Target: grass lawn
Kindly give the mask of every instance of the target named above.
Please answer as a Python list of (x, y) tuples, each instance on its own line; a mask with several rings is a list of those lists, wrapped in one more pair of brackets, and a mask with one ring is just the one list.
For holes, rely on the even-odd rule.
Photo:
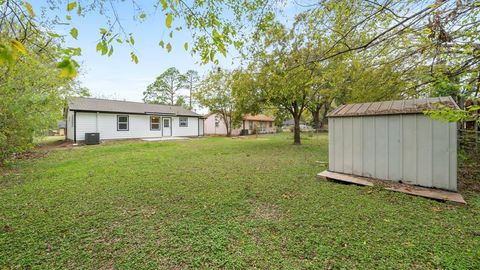
[(375, 269), (480, 269), (480, 196), (477, 192), (464, 194), (469, 206), (458, 206), (380, 189), (341, 184), (317, 180), (315, 175), (326, 168), (319, 161), (327, 161), (327, 135), (304, 137), (302, 146), (293, 146), (290, 133), (244, 139), (206, 138), (187, 141), (157, 142), (125, 141), (51, 151), (47, 157), (17, 162), (0, 176), (0, 268), (64, 269), (69, 268), (104, 269), (206, 268), (313, 269)]

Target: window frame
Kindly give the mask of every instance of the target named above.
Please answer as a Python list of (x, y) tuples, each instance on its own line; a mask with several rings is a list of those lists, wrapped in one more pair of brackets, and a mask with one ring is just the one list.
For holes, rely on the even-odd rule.
[[(162, 128), (166, 128), (171, 129), (172, 122), (171, 118), (167, 117), (162, 117)], [(165, 126), (165, 120), (168, 119), (168, 123), (169, 123), (168, 127)]]
[[(150, 130), (153, 131), (161, 131), (162, 129), (162, 118), (160, 116), (152, 115), (150, 117)], [(156, 129), (152, 128), (152, 123), (153, 125), (152, 118), (154, 118), (154, 117), (158, 118), (158, 123), (155, 124), (158, 124), (158, 129)]]
[[(117, 131), (129, 131), (129, 115), (117, 115)], [(119, 127), (121, 123), (125, 123), (127, 124), (127, 128), (125, 129), (120, 129)], [(120, 122), (119, 119), (121, 117), (126, 117), (127, 119), (127, 121), (125, 122)]]
[[(188, 117), (179, 117), (179, 127), (188, 127)], [(185, 120), (186, 121), (184, 126), (182, 126), (182, 120)]]

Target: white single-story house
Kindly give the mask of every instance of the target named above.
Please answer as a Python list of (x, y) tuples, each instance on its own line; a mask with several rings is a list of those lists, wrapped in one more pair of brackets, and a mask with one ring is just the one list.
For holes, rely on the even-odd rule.
[(100, 139), (120, 139), (143, 138), (152, 138), (174, 136), (183, 136), (190, 137), (203, 136), (204, 132), (204, 117), (201, 115), (179, 106), (152, 104), (147, 104), (139, 102), (124, 101), (90, 98), (75, 97), (70, 100), (66, 113), (66, 118), (67, 138), (76, 142), (85, 140), (85, 133), (100, 133)]
[[(243, 116), (242, 121), (240, 126), (232, 129), (231, 135), (236, 136), (241, 134), (270, 133), (275, 133), (276, 129), (275, 120), (271, 117), (262, 114), (254, 115), (250, 115), (248, 114)], [(217, 113), (211, 113), (206, 115), (205, 124), (205, 134), (212, 135), (226, 135), (227, 133), (226, 127), (221, 115)], [(244, 133), (241, 131), (244, 130)]]

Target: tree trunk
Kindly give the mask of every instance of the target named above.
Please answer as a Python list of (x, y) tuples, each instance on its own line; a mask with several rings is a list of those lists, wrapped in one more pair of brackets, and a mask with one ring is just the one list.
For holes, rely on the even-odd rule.
[(192, 93), (193, 83), (194, 82), (190, 81), (189, 97), (189, 109), (191, 110), (193, 109), (192, 104)]
[(231, 123), (231, 119), (227, 125), (227, 137), (231, 137), (232, 130)]
[(293, 115), (294, 121), (294, 145), (299, 145), (301, 144), (300, 131), (300, 115), (296, 114), (297, 115)]
[(330, 102), (325, 102), (324, 106), (324, 110), (320, 121), (320, 129), (322, 129), (324, 125), (327, 114), (330, 107), (331, 102), (329, 103)]
[(320, 111), (321, 107), (319, 106), (318, 106), (313, 110), (311, 111), (313, 119), (314, 126), (315, 130), (315, 132), (320, 132), (320, 130), (322, 126), (320, 119)]
[(227, 116), (224, 115), (223, 117), (225, 126), (226, 127), (227, 137), (231, 137), (231, 118), (229, 122), (229, 118), (228, 120)]

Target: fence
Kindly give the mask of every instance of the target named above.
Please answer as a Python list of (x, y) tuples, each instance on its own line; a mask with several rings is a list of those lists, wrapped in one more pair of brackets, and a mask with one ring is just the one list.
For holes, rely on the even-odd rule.
[(472, 152), (472, 151), (477, 153), (480, 152), (480, 131), (465, 129), (459, 129), (458, 132), (459, 149), (466, 151), (464, 152)]

